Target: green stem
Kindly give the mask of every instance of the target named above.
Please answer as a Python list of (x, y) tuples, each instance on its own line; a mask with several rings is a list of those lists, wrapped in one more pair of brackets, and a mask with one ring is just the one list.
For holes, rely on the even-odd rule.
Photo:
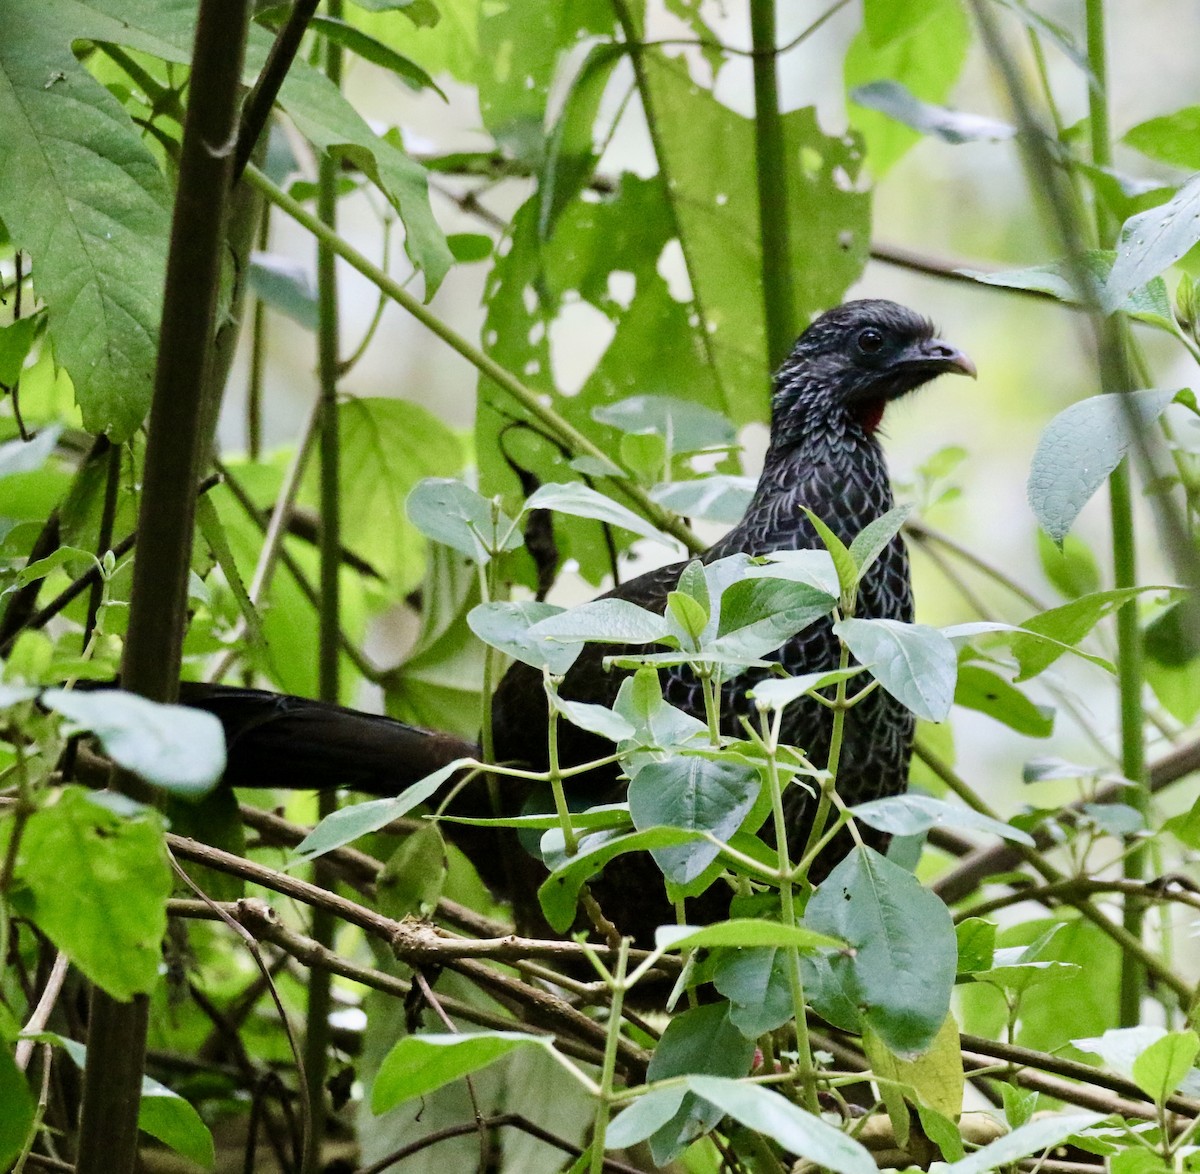
[(546, 683), (548, 710), (548, 720), (547, 731), (549, 766), (547, 778), (551, 788), (557, 816), (563, 832), (565, 853), (569, 856), (574, 856), (578, 851), (578, 841), (572, 824), (571, 813), (567, 804), (563, 784), (563, 775), (559, 760), (558, 731), (559, 713), (555, 703), (556, 699), (548, 677)]
[[(776, 711), (768, 726), (767, 714), (763, 715), (763, 742), (766, 753), (767, 783), (770, 794), (780, 873), (780, 899), (781, 921), (785, 926), (794, 927), (798, 924), (795, 905), (794, 882), (787, 840), (787, 828), (777, 756), (781, 711)], [(804, 1106), (813, 1114), (819, 1113), (815, 1070), (808, 1031), (805, 999), (800, 968), (799, 948), (792, 946), (787, 948), (788, 977), (796, 1028), (799, 1076)]]
[[(619, 463), (542, 402), (539, 395), (523, 384), (493, 359), (474, 346), (439, 319), (400, 284), (347, 243), (273, 183), (253, 165), (247, 165), (245, 179), (263, 193), (265, 198), (288, 214), (338, 256), (450, 346), (480, 372), (495, 383), (543, 425), (551, 435), (576, 456), (588, 455), (607, 463)], [(626, 470), (622, 477), (612, 479), (639, 513), (662, 531), (676, 538), (694, 553), (701, 553), (707, 547), (677, 516), (656, 504)]]
[(627, 987), (626, 976), (628, 960), (629, 939), (622, 938), (610, 986), (612, 993), (599, 1091), (599, 1102), (594, 1123), (591, 1145), (590, 1174), (603, 1174), (606, 1134), (612, 1106), (617, 1055), (621, 1030), (623, 1002)]
[(756, 176), (760, 235), (762, 284), (768, 364), (773, 369), (785, 360), (792, 344), (796, 327), (789, 225), (788, 173), (782, 121), (778, 100), (775, 0), (751, 0), (750, 7), (755, 105)]
[[(317, 257), (319, 421), (319, 471), (321, 528), (319, 533), (320, 583), (318, 650), (318, 692), (321, 700), (337, 704), (340, 690), (340, 573), (341, 563), (339, 410), (337, 400), (340, 365), (340, 319), (335, 255), (326, 242), (318, 242)], [(304, 1174), (314, 1174), (321, 1169), (325, 1130), (325, 1093), (331, 1040), (332, 976), (328, 970), (314, 969), (309, 977), (304, 1056), (311, 1127), (303, 1166)], [(320, 159), (316, 205), (319, 219), (332, 232), (336, 232), (339, 165), (327, 154)], [(321, 948), (332, 949), (338, 922), (330, 910), (318, 908), (313, 911), (312, 938)], [(325, 72), (331, 83), (340, 90), (342, 70), (342, 50), (330, 39), (325, 45)], [(318, 821), (326, 818), (338, 809), (337, 789), (330, 787), (318, 793)], [(337, 880), (327, 861), (315, 862), (314, 883), (332, 890)], [(342, 0), (328, 0), (327, 11), (332, 18), (341, 17)]]
[[(1129, 601), (1116, 612), (1122, 772), (1137, 785), (1130, 792), (1130, 804), (1146, 815), (1149, 809), (1149, 792), (1146, 786), (1144, 745), (1143, 670), (1136, 600)], [(1096, 82), (1089, 90), (1089, 122), (1092, 162), (1099, 167), (1110, 166), (1112, 159), (1107, 87), (1108, 83), (1104, 0), (1086, 0), (1086, 31), (1089, 62)], [(1114, 586), (1118, 589), (1137, 585), (1136, 553), (1132, 511), (1132, 491), (1128, 460), (1122, 462), (1110, 477), (1110, 524), (1112, 537)], [(1141, 964), (1127, 952), (1122, 959), (1120, 994), (1120, 1026), (1134, 1026), (1140, 1021), (1146, 974)], [(1121, 332), (1114, 322), (1104, 330), (1106, 347), (1111, 347), (1115, 361), (1100, 364), (1104, 392), (1119, 394), (1127, 390), (1128, 380), (1119, 376), (1127, 368)], [(1124, 902), (1123, 927), (1132, 938), (1142, 939), (1145, 904), (1139, 897), (1130, 896)], [(1095, 200), (1096, 236), (1101, 247), (1110, 247), (1116, 226), (1104, 203)], [(1139, 880), (1145, 876), (1146, 854), (1141, 848), (1128, 854), (1123, 865), (1126, 879)]]
[[(828, 775), (822, 780), (817, 809), (810, 827), (802, 857), (807, 862), (815, 856), (815, 847), (822, 839), (832, 803), (832, 793), (836, 786), (841, 751), (844, 739), (845, 714), (849, 707), (847, 703), (847, 680), (841, 677), (836, 684), (829, 752), (826, 769)], [(844, 641), (840, 641), (839, 670), (845, 671), (849, 666), (849, 650)]]

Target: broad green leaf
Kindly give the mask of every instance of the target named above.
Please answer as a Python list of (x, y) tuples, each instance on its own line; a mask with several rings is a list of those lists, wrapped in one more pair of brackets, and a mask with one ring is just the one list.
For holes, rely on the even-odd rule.
[(704, 652), (726, 653), (749, 658), (761, 657), (774, 650), (819, 619), (830, 614), (837, 602), (835, 598), (805, 583), (773, 578), (753, 577), (734, 583), (722, 593), (717, 639), (705, 642)]
[(604, 495), (578, 482), (544, 484), (527, 499), (524, 510), (544, 509), (605, 522), (621, 527), (641, 536), (664, 541), (674, 541), (638, 515)]
[(807, 1112), (776, 1092), (761, 1086), (715, 1076), (689, 1076), (686, 1082), (690, 1091), (747, 1127), (773, 1139), (786, 1151), (797, 1154), (823, 1169), (842, 1174), (875, 1174), (877, 1166), (869, 1151), (860, 1143), (817, 1116)]
[[(695, 599), (681, 591), (673, 591), (668, 594), (666, 614), (676, 629), (675, 633), (680, 640), (682, 647), (697, 650), (709, 619), (707, 608)], [(703, 582), (702, 574), (699, 581)]]
[(440, 478), (425, 478), (414, 486), (406, 499), (406, 512), (411, 523), (427, 537), (449, 546), (480, 563), (488, 562), (494, 550), (515, 550), (522, 542), (521, 532), (502, 510), (493, 515), (493, 504), (458, 479)]
[(881, 80), (852, 89), (850, 98), (859, 105), (879, 112), (924, 135), (932, 136), (951, 144), (978, 141), (998, 141), (1010, 139), (1016, 134), (1015, 126), (988, 117), (956, 110), (922, 101), (914, 96), (904, 85), (894, 81)]
[(1079, 401), (1057, 415), (1043, 431), (1031, 464), (1027, 487), (1028, 499), (1040, 524), (1056, 543), (1066, 535), (1082, 508), (1122, 460), (1138, 432), (1145, 432), (1178, 394), (1177, 389), (1148, 389), (1123, 394), (1104, 394)]
[[(970, 26), (959, 0), (933, 0), (916, 6), (894, 0), (872, 0), (907, 13), (891, 25), (897, 35), (881, 39), (870, 36), (869, 27), (862, 30), (850, 45), (843, 62), (846, 92), (882, 79), (901, 83), (917, 100), (938, 105), (946, 101), (965, 61), (970, 39)], [(865, 140), (868, 165), (875, 176), (881, 177), (920, 139), (916, 131), (877, 112), (851, 108), (852, 124)]]
[(1178, 1088), (1193, 1066), (1200, 1049), (1200, 1040), (1195, 1031), (1170, 1032), (1153, 1043), (1134, 1061), (1131, 1074), (1137, 1085), (1158, 1104), (1163, 1104)]
[(1069, 600), (1100, 590), (1101, 580), (1095, 556), (1088, 545), (1079, 537), (1069, 533), (1064, 535), (1060, 544), (1056, 544), (1040, 527), (1037, 533), (1038, 556), (1044, 573), (1056, 590)]
[(885, 690), (923, 719), (938, 722), (948, 717), (953, 700), (957, 669), (957, 658), (952, 644), (940, 631), (926, 626), (890, 620), (871, 620), (849, 619), (834, 625), (834, 631)]
[(430, 799), (444, 783), (469, 764), (470, 760), (460, 758), (418, 781), (396, 796), (343, 807), (324, 818), (293, 850), (289, 857), (289, 866), (313, 859), (383, 827)]
[(40, 310), (31, 315), (14, 320), (0, 328), (0, 383), (11, 387), (21, 376), (25, 362), (33, 346), (37, 332), (45, 318), (45, 310)]
[(72, 730), (93, 732), (110, 758), (147, 782), (183, 798), (197, 798), (209, 792), (221, 778), (226, 762), (224, 733), (219, 719), (206, 712), (184, 706), (159, 704), (130, 693), (111, 689), (81, 692), (54, 689), (42, 693), (42, 704), (68, 718)]
[(722, 953), (718, 958), (713, 975), (713, 983), (718, 992), (730, 1001), (730, 1020), (746, 1038), (754, 1039), (787, 1023), (795, 1013), (788, 971), (790, 964), (789, 953), (786, 949), (764, 947), (732, 950)]
[(1104, 1118), (1100, 1113), (1081, 1113), (1034, 1120), (974, 1152), (966, 1157), (945, 1167), (945, 1174), (982, 1174), (1005, 1167), (1024, 1157), (1042, 1152), (1060, 1144), (1072, 1135), (1083, 1131)]
[(1021, 630), (1012, 634), (1010, 645), (1020, 665), (1017, 681), (1024, 681), (1040, 673), (1066, 651), (1084, 639), (1100, 621), (1145, 591), (1169, 591), (1170, 588), (1147, 586), (1096, 592), (1032, 617), (1022, 623)]
[(1106, 1030), (1102, 1036), (1075, 1038), (1070, 1041), (1073, 1046), (1083, 1052), (1099, 1056), (1108, 1068), (1133, 1080), (1133, 1069), (1139, 1057), (1152, 1046), (1167, 1037), (1167, 1030), (1160, 1025), (1140, 1024), (1126, 1028), (1114, 1028)]
[(1037, 705), (1007, 680), (991, 670), (972, 662), (959, 664), (954, 700), (956, 704), (985, 714), (1019, 732), (1030, 737), (1048, 737), (1053, 731), (1055, 711), (1049, 707)]
[(138, 1128), (191, 1161), (207, 1169), (215, 1167), (215, 1152), (212, 1134), (194, 1106), (177, 1093), (149, 1077), (143, 1077), (138, 1116)]
[[(387, 397), (354, 397), (339, 403), (341, 467), (340, 488), (342, 542), (379, 573), (392, 597), (401, 598), (420, 585), (425, 570), (426, 542), (407, 518), (405, 503), (410, 491), (423, 477), (457, 472), (465, 462), (462, 446), (456, 435), (429, 410), (415, 403)], [(318, 498), (318, 473), (314, 466), (304, 478), (301, 500), (315, 505)]]
[(947, 1017), (957, 960), (955, 932), (945, 905), (911, 875), (867, 847), (858, 847), (836, 867), (809, 902), (805, 916), (805, 926), (848, 942), (853, 951), (819, 959), (821, 972), (832, 981), (820, 992), (806, 984), (815, 1009), (824, 1014), (821, 1003), (838, 999), (848, 1002), (893, 1052), (906, 1055), (920, 1053), (932, 1044)]
[(480, 640), (535, 668), (547, 668), (553, 675), (560, 676), (566, 673), (582, 650), (582, 642), (563, 641), (530, 636), (531, 630), (543, 620), (562, 614), (565, 610), (554, 605), (532, 601), (494, 601), (477, 605), (467, 615), (467, 624)]
[(905, 0), (863, 0), (863, 27), (871, 45), (876, 48), (883, 48), (916, 32), (932, 15), (930, 6)]
[(166, 902), (172, 887), (160, 814), (147, 809), (134, 816), (121, 816), (96, 802), (92, 795), (80, 787), (66, 787), (56, 803), (31, 815), (19, 844), (16, 872), (19, 886), (12, 896), (15, 908), (34, 923), (91, 980), (119, 1001), (153, 990), (158, 981), (162, 940), (166, 927)]
[(836, 683), (840, 680), (848, 680), (866, 670), (866, 666), (858, 665), (843, 670), (837, 669), (778, 679), (770, 679), (757, 683), (748, 694), (761, 708), (780, 709), (801, 697)]
[(455, 260), (460, 263), (472, 263), (487, 260), (493, 254), (494, 242), (490, 236), (480, 233), (455, 233), (447, 235), (447, 244)]
[(791, 947), (810, 952), (819, 949), (841, 949), (846, 946), (844, 942), (801, 926), (787, 926), (781, 923), (758, 919), (733, 919), (702, 927), (680, 925), (659, 927), (655, 935), (656, 948), (665, 951), (698, 948), (728, 947), (733, 948)]
[(1188, 171), (1200, 170), (1200, 106), (1191, 106), (1140, 123), (1131, 128), (1122, 138), (1125, 143), (1152, 159)]
[(253, 252), (250, 258), (249, 275), (250, 288), (254, 295), (269, 306), (283, 313), (307, 330), (316, 331), (318, 323), (317, 295), (314, 282), (307, 266), (289, 257), (263, 252)]
[(643, 644), (662, 640), (669, 635), (669, 624), (665, 618), (625, 600), (614, 598), (602, 598), (558, 613), (538, 622), (529, 629), (528, 638), (534, 642), (556, 642), (599, 641), (616, 644)]
[(376, 1076), (371, 1095), (371, 1109), (377, 1116), (405, 1101), (430, 1093), (444, 1085), (485, 1067), (517, 1049), (531, 1046), (549, 1050), (552, 1046), (549, 1037), (509, 1031), (488, 1031), (468, 1034), (433, 1034), (411, 1035), (401, 1039), (385, 1057)]
[(70, 50), (76, 38), (123, 41), (120, 20), (78, 4), (51, 2), (31, 7), (16, 0), (4, 0), (0, 5), (0, 125), (4, 126), (5, 164), (0, 171), (0, 215), (16, 246), (31, 254), (37, 277), (37, 292), (48, 309), (47, 326), (57, 359), (70, 373), (86, 429), (123, 442), (142, 424), (151, 399), (169, 221), (170, 187), (133, 123), (116, 98), (87, 73)]
[(1103, 306), (1110, 312), (1118, 309), (1131, 292), (1161, 273), (1191, 249), (1200, 239), (1200, 174), (1187, 181), (1167, 203), (1132, 216), (1123, 225), (1117, 245), (1117, 256), (1104, 291)]
[(979, 917), (969, 917), (955, 925), (958, 955), (957, 971), (960, 975), (972, 973), (990, 968), (994, 962), (996, 931), (995, 923)]
[(832, 559), (837, 574), (841, 597), (847, 598), (853, 591), (858, 581), (858, 569), (848, 548), (826, 523), (807, 507), (802, 507), (822, 543)]
[(860, 583), (862, 578), (899, 531), (912, 512), (913, 506), (903, 505), (892, 509), (866, 526), (854, 539), (849, 549), (850, 555), (856, 566)]
[(616, 857), (627, 852), (663, 848), (693, 843), (703, 839), (702, 833), (671, 827), (659, 827), (606, 839), (592, 848), (585, 839), (578, 854), (554, 870), (538, 890), (539, 902), (547, 921), (556, 932), (565, 933), (573, 922), (580, 888)]
[[(1081, 304), (1083, 300), (1075, 283), (1077, 276), (1074, 268), (1063, 259), (1050, 264), (1009, 271), (983, 272), (965, 269), (958, 272), (983, 284), (1034, 291), (1049, 294), (1068, 304)], [(1153, 277), (1146, 282), (1132, 289), (1116, 308), (1132, 317), (1173, 331), (1173, 316), (1165, 282), (1159, 277)], [(1089, 282), (1089, 298), (1098, 304), (1103, 298), (1105, 284), (1112, 270), (1116, 255), (1114, 250), (1088, 250), (1078, 257), (1078, 262)]]
[[(662, 762), (649, 762), (639, 770), (629, 785), (628, 798), (634, 824), (640, 831), (656, 827), (669, 827), (708, 833), (725, 842), (735, 833), (753, 806), (763, 784), (757, 769), (734, 761), (721, 761), (693, 756), (674, 756)], [(720, 853), (719, 846), (709, 841), (658, 848), (651, 850), (656, 862), (670, 881), (683, 886), (701, 875)]]
[(714, 474), (697, 480), (671, 482), (655, 486), (650, 491), (651, 498), (659, 504), (685, 517), (734, 524), (740, 520), (753, 497), (756, 483), (753, 478), (727, 474)]
[(387, 861), (376, 882), (377, 902), (380, 912), (396, 921), (408, 916), (423, 918), (431, 916), (442, 893), (448, 869), (447, 850), (437, 823), (431, 821), (408, 835)]
[(593, 419), (629, 434), (655, 434), (665, 439), (667, 454), (678, 455), (716, 446), (726, 447), (736, 442), (736, 432), (730, 421), (719, 413), (701, 404), (673, 397), (652, 395), (637, 395), (592, 409)]
[[(891, 1052), (876, 1033), (868, 1029), (864, 1032), (863, 1043), (872, 1071), (881, 1078), (912, 1089), (916, 1095), (916, 1103), (933, 1109), (951, 1120), (956, 1120), (962, 1110), (965, 1081), (959, 1032), (953, 1015), (948, 1015), (929, 1049), (917, 1058), (898, 1056)], [(907, 1105), (895, 1085), (880, 1085), (899, 1140), (903, 1145), (909, 1122)]]
[[(6, 1043), (0, 1050), (0, 1106), (4, 1107), (0, 1115), (0, 1165), (7, 1169), (22, 1149), (34, 1117), (35, 1103), (24, 1074), (17, 1068), (12, 1051)], [(681, 1098), (685, 1090), (680, 1089), (679, 1093)]]
[(990, 818), (968, 808), (951, 804), (928, 796), (916, 794), (902, 794), (870, 801), (850, 808), (854, 817), (880, 830), (901, 836), (920, 835), (935, 827), (953, 827), (986, 832), (1033, 848), (1034, 840), (1028, 834), (1000, 821)]
[(310, 18), (308, 27), (331, 42), (395, 75), (411, 90), (431, 89), (448, 102), (445, 94), (428, 73), (415, 62), (346, 21), (318, 14)]
[(555, 704), (561, 713), (573, 724), (614, 742), (621, 742), (635, 735), (635, 726), (619, 714), (604, 706), (556, 698)]
[(807, 584), (835, 598), (840, 594), (839, 573), (829, 552), (822, 550), (786, 550), (776, 551), (761, 559), (751, 560), (737, 577), (784, 579)]
[(661, 1128), (676, 1115), (688, 1090), (681, 1086), (650, 1090), (629, 1103), (609, 1126), (605, 1138), (605, 1146), (609, 1149), (619, 1149), (629, 1147), (645, 1140)]
[[(729, 1020), (728, 1007), (721, 1002), (686, 1010), (670, 1020), (656, 1048), (647, 1070), (647, 1080), (651, 1082), (689, 1074), (736, 1078), (748, 1073), (753, 1057), (755, 1041), (745, 1039)], [(687, 1095), (672, 1118), (650, 1137), (650, 1147), (655, 1163), (661, 1166), (673, 1161), (692, 1141), (712, 1129), (723, 1115), (722, 1110), (691, 1095)]]

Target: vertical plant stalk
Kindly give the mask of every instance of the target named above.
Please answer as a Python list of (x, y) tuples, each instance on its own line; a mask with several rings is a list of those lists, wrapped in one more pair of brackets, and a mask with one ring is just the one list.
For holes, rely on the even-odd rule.
[[(204, 447), (205, 392), (208, 387), (241, 74), (249, 13), (248, 0), (202, 0), (199, 8), (167, 268), (154, 394), (151, 408), (128, 627), (121, 678), (123, 687), (155, 701), (171, 701), (177, 696), (194, 521), (195, 495)], [(130, 1174), (137, 1158), (138, 1120), (149, 1003), (145, 995), (120, 1003), (96, 988), (92, 995), (77, 1174)], [(117, 777), (116, 786), (125, 791), (139, 790), (128, 777)]]
[[(320, 699), (334, 704), (339, 701), (341, 528), (340, 523), (340, 444), (337, 394), (340, 365), (340, 324), (335, 253), (324, 243), (318, 242), (317, 265), (320, 490), (320, 589), (318, 671)], [(331, 1034), (329, 1026), (332, 975), (327, 969), (315, 968), (309, 971), (308, 998), (304, 1057), (312, 1128), (303, 1168), (306, 1174), (315, 1174), (321, 1167), (325, 1114), (325, 1090)], [(321, 222), (336, 233), (338, 163), (327, 154), (320, 160), (316, 211)], [(323, 948), (332, 949), (338, 923), (331, 911), (320, 907), (313, 911), (312, 937)], [(331, 39), (326, 46), (325, 72), (331, 83), (340, 89), (342, 77), (342, 49)], [(337, 792), (331, 787), (318, 793), (318, 819), (324, 819), (337, 809)], [(321, 887), (333, 889), (336, 877), (324, 860), (316, 861), (313, 880)], [(342, 0), (328, 0), (327, 11), (331, 17), (341, 18)]]
[[(1147, 816), (1149, 808), (1144, 745), (1143, 668), (1136, 600), (1131, 600), (1116, 611), (1122, 773), (1136, 785), (1130, 792), (1130, 804)], [(1097, 84), (1089, 88), (1089, 123), (1092, 163), (1099, 167), (1111, 166), (1111, 141), (1107, 92), (1108, 86), (1104, 0), (1086, 0), (1087, 57)], [(1136, 587), (1137, 579), (1130, 468), (1128, 457), (1114, 470), (1109, 482), (1114, 588)], [(1130, 1027), (1140, 1022), (1146, 972), (1138, 960), (1127, 952), (1122, 957), (1119, 1009), (1121, 1026)], [(1120, 394), (1128, 389), (1131, 380), (1120, 377), (1127, 367), (1122, 333), (1115, 320), (1109, 319), (1101, 342), (1114, 361), (1100, 363), (1103, 391)], [(1123, 926), (1130, 935), (1141, 941), (1146, 902), (1129, 893), (1124, 899)], [(1096, 234), (1101, 247), (1111, 247), (1116, 225), (1099, 199), (1095, 200)], [(1146, 848), (1132, 845), (1123, 862), (1125, 879), (1142, 880), (1146, 870)]]
[(762, 263), (762, 283), (768, 367), (773, 370), (786, 359), (794, 338), (796, 324), (791, 262), (787, 164), (777, 82), (776, 14), (775, 0), (750, 0), (755, 108), (756, 178)]
[(627, 978), (629, 939), (623, 938), (620, 943), (616, 964), (610, 985), (612, 996), (607, 1027), (605, 1049), (598, 1095), (599, 1099), (593, 1130), (589, 1174), (603, 1174), (606, 1136), (612, 1106), (617, 1054), (621, 1033), (623, 1001), (629, 985)]

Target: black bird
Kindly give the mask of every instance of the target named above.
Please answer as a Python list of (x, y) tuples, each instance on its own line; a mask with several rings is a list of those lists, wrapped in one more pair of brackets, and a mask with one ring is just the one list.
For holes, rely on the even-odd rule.
[[(928, 320), (888, 300), (851, 301), (822, 315), (805, 331), (775, 378), (769, 448), (755, 494), (741, 521), (700, 557), (706, 563), (738, 552), (752, 555), (822, 546), (802, 507), (812, 510), (846, 543), (894, 505), (878, 432), (886, 405), (943, 373), (976, 374), (970, 358), (938, 338)], [(476, 750), (462, 740), (334, 706), (257, 691), (193, 685), (184, 687), (183, 700), (213, 711), (224, 723), (229, 743), (229, 780), (236, 785), (312, 788), (338, 785), (376, 794), (392, 794), (457, 757)], [(848, 713), (838, 779), (839, 794), (850, 804), (901, 792), (906, 786), (914, 722), (911, 714), (885, 691), (877, 690)], [(547, 769), (547, 707), (540, 671), (518, 662), (504, 676), (493, 699), (493, 738), (497, 760)], [(544, 932), (535, 893), (544, 872), (509, 833), (445, 824), (490, 885), (512, 899), (520, 928)], [(643, 942), (652, 937), (653, 927), (674, 919), (650, 858), (622, 858), (591, 886), (608, 918)], [(897, 535), (870, 569), (858, 589), (857, 616), (911, 621), (913, 617), (907, 554)], [(586, 644), (559, 690), (567, 699), (612, 705), (622, 674), (603, 670), (602, 660), (613, 648)], [(792, 675), (837, 667), (839, 651), (829, 618), (809, 626), (774, 655)], [(830, 712), (810, 698), (787, 707), (781, 734), (820, 767), (828, 760)], [(661, 614), (687, 563), (681, 562), (632, 578), (607, 594)], [(563, 721), (559, 734), (560, 765), (576, 765), (611, 753), (611, 743)], [(588, 806), (622, 798), (623, 783), (615, 767), (569, 780), (574, 793)], [(743, 673), (723, 686), (722, 719), (727, 734), (739, 733), (738, 716), (751, 710), (744, 694), (763, 673)], [(664, 673), (664, 693), (673, 704), (703, 717), (699, 685), (684, 669)], [(787, 820), (793, 850), (803, 846), (811, 818), (803, 788), (790, 787)], [(724, 916), (717, 890), (710, 890), (688, 917), (699, 923)], [(528, 796), (502, 782), (505, 813), (516, 813)], [(466, 790), (464, 802), (482, 815), (483, 784)]]

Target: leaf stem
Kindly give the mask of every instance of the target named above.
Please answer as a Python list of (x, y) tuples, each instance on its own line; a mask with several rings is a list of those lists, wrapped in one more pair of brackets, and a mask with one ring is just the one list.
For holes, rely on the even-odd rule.
[(594, 1122), (591, 1144), (590, 1174), (603, 1174), (606, 1134), (611, 1111), (617, 1054), (621, 1030), (623, 1002), (628, 985), (626, 977), (630, 939), (624, 937), (620, 943), (615, 968), (609, 982), (612, 994), (598, 1096), (599, 1101)]

